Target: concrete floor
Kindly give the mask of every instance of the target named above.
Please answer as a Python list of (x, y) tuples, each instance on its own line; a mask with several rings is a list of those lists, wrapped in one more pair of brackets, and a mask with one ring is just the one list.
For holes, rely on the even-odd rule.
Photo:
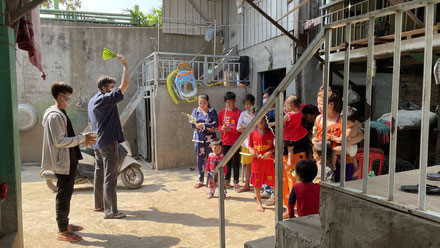
[[(405, 192), (399, 188), (403, 185), (418, 185), (420, 176), (420, 170), (418, 169), (413, 170), (395, 173), (395, 186), (394, 201), (399, 204), (410, 207), (417, 208), (418, 206), (418, 194)], [(376, 176), (369, 179), (367, 193), (373, 195), (380, 196), (386, 198), (388, 197), (388, 179), (389, 175), (387, 173), (386, 175)], [(426, 195), (426, 210), (436, 212), (440, 212), (440, 199), (438, 195)], [(346, 186), (355, 189), (362, 190), (362, 180), (358, 180), (354, 181), (348, 182), (347, 181)], [(427, 168), (427, 173), (435, 173), (440, 171), (440, 166), (433, 166)], [(440, 186), (440, 181), (427, 180), (426, 183), (431, 185)]]
[[(55, 219), (55, 194), (48, 189), (43, 179), (38, 175), (40, 167), (23, 167), (22, 171), (23, 211), (25, 246), (35, 248), (42, 247), (46, 248), (63, 247), (151, 247), (218, 247), (219, 219), (218, 198), (206, 199), (208, 188), (193, 189), (196, 178), (196, 172), (185, 169), (168, 170), (159, 172), (144, 168), (145, 179), (144, 186), (137, 190), (128, 190), (119, 182), (118, 187), (118, 206), (121, 211), (127, 214), (127, 218), (119, 220), (104, 220), (102, 213), (93, 212), (93, 188), (91, 184), (77, 185), (72, 199), (70, 217), (71, 223), (83, 225), (85, 230), (79, 233), (85, 240), (73, 244), (57, 241), (57, 229)], [(268, 236), (274, 235), (274, 208), (267, 208), (264, 213), (256, 213), (256, 202), (253, 198), (254, 192), (236, 193), (229, 189), (226, 204), (226, 247), (243, 247), (245, 242)]]

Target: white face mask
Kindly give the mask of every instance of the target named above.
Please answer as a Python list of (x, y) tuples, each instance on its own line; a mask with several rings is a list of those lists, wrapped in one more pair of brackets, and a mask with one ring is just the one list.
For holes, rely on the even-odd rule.
[(106, 93), (111, 93), (115, 91), (116, 89), (116, 87), (114, 87), (111, 89), (107, 88)]
[(70, 96), (66, 96), (65, 95), (66, 99), (65, 101), (64, 99), (66, 106), (70, 106), (73, 102), (73, 101)]
[(262, 104), (264, 104), (268, 101), (267, 100), (265, 97), (262, 102)]

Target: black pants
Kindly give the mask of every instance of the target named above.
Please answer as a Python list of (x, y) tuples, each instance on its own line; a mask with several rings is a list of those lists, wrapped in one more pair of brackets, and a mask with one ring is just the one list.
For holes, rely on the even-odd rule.
[[(237, 151), (232, 157), (227, 164), (227, 172), (225, 176), (225, 179), (226, 183), (230, 183), (230, 181), (232, 170), (234, 174), (234, 184), (238, 184), (239, 182), (239, 173), (240, 161), (240, 157), (239, 150), (237, 150)], [(223, 145), (223, 151), (225, 155), (229, 150), (230, 150), (232, 146)]]
[(62, 232), (67, 231), (67, 227), (69, 223), (70, 204), (72, 195), (73, 193), (77, 167), (77, 163), (75, 164), (71, 164), (70, 170), (70, 174), (68, 175), (54, 174), (57, 178), (57, 183), (56, 206), (56, 219), (59, 231)]

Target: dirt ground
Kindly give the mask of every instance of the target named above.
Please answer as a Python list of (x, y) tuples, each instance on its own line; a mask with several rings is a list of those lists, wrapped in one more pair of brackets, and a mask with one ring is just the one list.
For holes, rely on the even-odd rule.
[[(103, 220), (103, 213), (93, 212), (93, 188), (92, 184), (75, 185), (75, 191), (72, 199), (70, 217), (71, 223), (83, 225), (85, 230), (79, 233), (85, 240), (73, 244), (57, 241), (57, 229), (55, 219), (55, 194), (48, 189), (43, 179), (38, 175), (40, 167), (22, 167), (23, 214), (25, 246), (30, 248), (79, 247), (85, 246), (96, 247), (219, 247), (219, 218), (218, 198), (207, 199), (208, 188), (193, 189), (196, 178), (196, 173), (188, 168), (162, 171), (154, 171), (143, 167), (145, 178), (144, 186), (137, 190), (127, 190), (119, 181), (118, 186), (118, 208), (127, 215), (127, 219), (113, 220)], [(274, 226), (275, 220), (273, 207), (267, 208), (264, 213), (256, 213), (256, 202), (253, 198), (254, 192), (237, 193), (229, 189), (226, 204), (226, 247), (243, 247), (245, 242), (264, 237), (274, 235)]]

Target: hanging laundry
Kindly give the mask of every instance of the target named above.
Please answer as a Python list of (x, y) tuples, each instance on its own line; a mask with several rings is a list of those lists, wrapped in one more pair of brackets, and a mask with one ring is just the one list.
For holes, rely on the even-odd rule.
[[(43, 70), (42, 62), (41, 47), (40, 20), (40, 13), (39, 8), (36, 8), (24, 16), (20, 19), (19, 24), (17, 39), (18, 48), (23, 50), (28, 51), (29, 61), (33, 65), (40, 71), (41, 75), (44, 81), (46, 79), (46, 75)], [(33, 0), (26, 0), (22, 2), (24, 5)]]

